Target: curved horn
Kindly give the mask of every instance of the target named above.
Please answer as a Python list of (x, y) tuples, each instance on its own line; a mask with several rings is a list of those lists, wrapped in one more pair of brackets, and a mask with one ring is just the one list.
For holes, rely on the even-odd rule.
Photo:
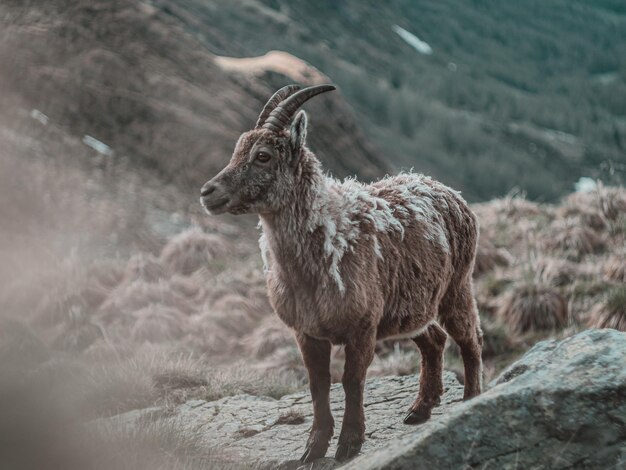
[(298, 85), (288, 85), (283, 87), (274, 93), (270, 99), (268, 100), (259, 116), (256, 125), (256, 129), (262, 126), (272, 111), (284, 100), (302, 88)]
[(303, 89), (292, 95), (279, 104), (270, 114), (262, 127), (273, 131), (278, 132), (289, 125), (297, 109), (310, 99), (316, 95), (337, 89), (334, 85), (318, 85)]

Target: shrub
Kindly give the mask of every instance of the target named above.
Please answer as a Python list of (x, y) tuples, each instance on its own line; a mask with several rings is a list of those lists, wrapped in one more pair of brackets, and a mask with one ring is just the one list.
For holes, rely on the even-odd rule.
[(553, 258), (543, 258), (538, 261), (535, 268), (537, 273), (537, 277), (539, 281), (554, 286), (563, 286), (571, 283), (582, 276), (580, 265), (570, 261)]
[(177, 235), (166, 244), (161, 253), (160, 258), (161, 262), (172, 271), (185, 275), (189, 275), (202, 268), (209, 268), (212, 261), (217, 258), (225, 256), (229, 250), (229, 244), (223, 237), (218, 235), (205, 233), (199, 229), (191, 229)]
[(304, 423), (305, 419), (304, 415), (300, 410), (291, 409), (287, 411), (280, 414), (275, 424), (278, 425), (295, 425)]
[(510, 335), (510, 334), (506, 327), (497, 321), (489, 320), (483, 318), (481, 321), (481, 326), (483, 333), (483, 345), (482, 354), (483, 358), (493, 358), (511, 351), (514, 346), (514, 342)]
[(588, 326), (595, 328), (611, 328), (626, 332), (626, 286), (622, 286), (614, 288), (610, 291), (604, 301), (594, 306), (589, 317)]
[(564, 221), (559, 220), (553, 226), (553, 231), (550, 231), (544, 238), (544, 243), (545, 247), (551, 250), (559, 250), (571, 255), (577, 259), (582, 256), (600, 252), (605, 249), (606, 243), (602, 236), (597, 233), (592, 229), (579, 223), (576, 219), (569, 219)]
[(574, 193), (564, 198), (564, 208), (566, 213), (579, 215), (591, 226), (598, 229), (605, 228), (607, 221), (614, 221), (622, 214), (626, 213), (626, 189), (619, 187), (606, 187), (600, 184), (595, 190), (587, 192), (580, 192)]
[(146, 282), (156, 282), (165, 277), (165, 271), (159, 260), (153, 256), (142, 253), (140, 253), (131, 257), (126, 266), (124, 273), (124, 281), (128, 283), (138, 280), (142, 280)]
[(474, 269), (473, 273), (474, 277), (478, 276), (492, 270), (497, 266), (508, 266), (512, 261), (512, 257), (506, 250), (496, 247), (491, 240), (484, 236), (480, 236), (479, 240)]
[(100, 422), (88, 429), (82, 440), (91, 451), (89, 468), (96, 470), (115, 469), (145, 469), (164, 470), (175, 469), (186, 470), (203, 470), (244, 468), (241, 464), (235, 465), (221, 452), (208, 446), (203, 435), (180, 420), (170, 418), (146, 417), (129, 423), (116, 421)]
[(294, 345), (295, 341), (292, 332), (274, 315), (270, 315), (257, 327), (249, 334), (244, 338), (243, 342), (246, 352), (256, 358), (262, 358), (267, 356), (280, 348)]
[(158, 343), (180, 338), (185, 334), (185, 328), (186, 324), (184, 315), (177, 310), (166, 306), (155, 304), (151, 304), (137, 311), (132, 315), (137, 319), (132, 328), (131, 336), (134, 341)]
[(497, 315), (508, 327), (512, 332), (521, 333), (536, 331), (554, 330), (559, 327), (565, 326), (568, 319), (568, 306), (564, 298), (554, 288), (534, 283), (524, 283), (515, 287), (500, 299)]
[(605, 278), (611, 281), (626, 282), (626, 253), (621, 255), (613, 255), (608, 258), (604, 263), (602, 269)]
[(175, 292), (167, 282), (163, 281), (156, 283), (150, 283), (140, 280), (127, 284), (122, 284), (111, 293), (107, 299), (99, 309), (100, 313), (109, 321), (118, 321), (127, 322), (129, 319), (129, 315), (136, 311), (154, 304), (166, 306), (188, 315), (194, 313), (196, 309), (184, 296)]

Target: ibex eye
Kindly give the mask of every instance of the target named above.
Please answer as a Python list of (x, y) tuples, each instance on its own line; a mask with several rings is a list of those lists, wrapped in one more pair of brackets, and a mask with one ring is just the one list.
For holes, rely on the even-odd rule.
[(268, 153), (264, 152), (258, 152), (256, 156), (256, 160), (262, 163), (267, 163), (271, 158), (271, 157)]

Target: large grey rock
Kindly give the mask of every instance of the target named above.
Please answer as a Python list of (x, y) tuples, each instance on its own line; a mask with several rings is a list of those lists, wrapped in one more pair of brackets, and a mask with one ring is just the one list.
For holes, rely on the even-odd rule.
[(460, 405), (439, 420), (427, 423), (415, 434), (398, 440), (378, 451), (366, 452), (343, 468), (347, 469), (455, 469), (476, 468), (507, 469), (626, 469), (626, 334), (611, 330), (591, 330), (560, 341), (546, 341), (538, 344), (521, 359), (503, 372), (488, 391), (476, 398)]

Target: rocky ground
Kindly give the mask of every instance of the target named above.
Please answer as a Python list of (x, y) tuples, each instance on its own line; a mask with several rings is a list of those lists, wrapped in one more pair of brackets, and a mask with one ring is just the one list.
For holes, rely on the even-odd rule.
[[(276, 399), (245, 394), (227, 397), (215, 401), (193, 400), (180, 405), (174, 411), (156, 408), (140, 411), (134, 411), (112, 418), (122, 424), (132, 424), (134, 420), (175, 419), (204, 437), (207, 446), (225, 449), (228, 456), (238, 462), (256, 460), (266, 469), (279, 467), (285, 470), (298, 467), (298, 459), (304, 448), (312, 422), (312, 405), (309, 391), (303, 391)], [(402, 419), (415, 397), (419, 387), (416, 375), (400, 377), (383, 377), (367, 382), (365, 407), (368, 421), (367, 440), (363, 448), (365, 454), (377, 449), (383, 448), (393, 440), (413, 434), (417, 428), (404, 425)], [(433, 417), (435, 421), (447, 413), (462, 400), (463, 388), (452, 373), (447, 372), (444, 378), (445, 393), (440, 407), (435, 410)], [(336, 419), (337, 436), (344, 408), (344, 395), (340, 384), (334, 384), (331, 390), (331, 408)], [(336, 449), (336, 435), (327, 454), (332, 456)]]
[[(367, 422), (366, 442), (359, 457), (345, 465), (346, 469), (483, 468), (546, 468), (555, 469), (578, 468), (626, 468), (626, 334), (611, 330), (590, 330), (560, 341), (552, 340), (539, 343), (492, 382), (481, 396), (468, 402), (462, 402), (462, 387), (451, 372), (445, 374), (445, 393), (441, 405), (427, 424), (417, 427), (402, 425), (401, 418), (415, 396), (419, 385), (415, 376), (374, 378), (367, 382), (365, 407)], [(339, 465), (329, 457), (302, 467), (298, 463), (312, 420), (312, 406), (308, 392), (299, 392), (277, 399), (241, 394), (214, 401), (192, 400), (172, 409), (158, 408), (134, 411), (105, 420), (108, 425), (135, 427), (141, 421), (175, 420), (202, 437), (207, 446), (219, 449), (225, 458), (242, 464), (246, 462), (259, 468), (310, 469), (334, 468)], [(343, 395), (340, 385), (334, 385), (331, 391), (332, 408), (335, 416), (340, 417), (343, 410)], [(334, 452), (335, 437), (327, 455)]]

